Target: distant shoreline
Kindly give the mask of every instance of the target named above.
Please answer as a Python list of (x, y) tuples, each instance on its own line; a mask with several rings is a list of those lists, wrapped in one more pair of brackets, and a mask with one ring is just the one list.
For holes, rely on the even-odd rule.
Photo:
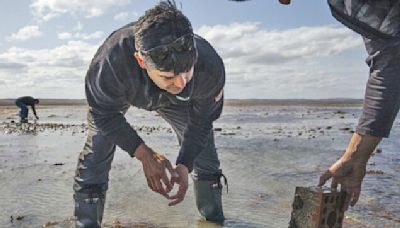
[[(224, 101), (226, 106), (361, 106), (363, 101), (362, 99), (227, 99)], [(87, 105), (86, 99), (40, 99), (40, 103), (39, 106), (83, 106)], [(0, 106), (14, 106), (15, 99), (0, 99)]]
[[(38, 106), (43, 106), (41, 105), (48, 106), (73, 106), (86, 105), (87, 103), (85, 99), (40, 99), (40, 102)], [(15, 99), (0, 99), (0, 106), (14, 106), (15, 104)]]
[(361, 106), (364, 100), (360, 99), (227, 99), (224, 103), (228, 106)]

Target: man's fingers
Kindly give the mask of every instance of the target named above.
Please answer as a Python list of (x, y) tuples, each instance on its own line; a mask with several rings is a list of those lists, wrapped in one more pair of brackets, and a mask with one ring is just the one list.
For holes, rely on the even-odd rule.
[(166, 197), (167, 199), (168, 197), (168, 195), (161, 182), (161, 180), (158, 176), (157, 178), (154, 178), (153, 181), (156, 191), (157, 192), (162, 195)]
[(158, 191), (156, 180), (155, 181), (154, 177), (146, 179), (148, 180), (148, 185), (151, 190), (155, 192), (159, 192), (159, 189)]
[(173, 185), (171, 185), (170, 181), (165, 173), (164, 174), (161, 178), (161, 179), (163, 183), (166, 187), (166, 192), (169, 193), (172, 189)]
[(176, 174), (178, 176), (175, 176), (171, 177), (171, 184), (173, 187), (175, 183), (178, 184), (179, 184), (179, 176), (180, 175)]
[(157, 192), (156, 183), (155, 183), (154, 179), (150, 178), (149, 177), (150, 186), (151, 190)]
[(318, 186), (320, 187), (324, 185), (325, 184), (327, 180), (329, 180), (332, 176), (331, 172), (328, 169), (324, 174), (320, 176), (319, 182)]
[(339, 181), (338, 178), (333, 177), (332, 180), (331, 185), (331, 189), (335, 189), (336, 191), (338, 184)]
[(169, 198), (173, 200), (167, 205), (172, 206), (173, 206), (183, 201), (185, 196), (185, 195), (184, 191), (183, 194), (179, 189), (178, 192), (175, 196), (169, 197)]
[[(343, 204), (342, 211), (347, 211), (353, 194), (354, 193), (350, 191), (346, 188), (344, 188), (346, 192), (346, 196), (344, 201)], [(343, 187), (342, 185), (342, 189), (343, 191)]]
[(167, 205), (172, 206), (173, 206), (183, 201), (184, 200), (187, 189), (187, 186), (181, 185), (180, 186), (176, 195), (169, 197), (169, 199), (173, 200)]
[(153, 191), (158, 193), (162, 195), (167, 198), (169, 197), (165, 189), (164, 189), (162, 184), (159, 178), (154, 177), (152, 178), (146, 178), (147, 180), (148, 187)]
[(173, 206), (178, 204), (183, 201), (184, 198), (177, 198), (177, 199), (172, 201), (167, 205), (169, 206)]
[(176, 173), (170, 161), (169, 160), (165, 160), (165, 164), (167, 169), (171, 175), (171, 177)]
[(147, 180), (147, 184), (150, 189), (154, 191), (151, 184), (149, 180)]
[(177, 193), (176, 195), (170, 196), (167, 198), (171, 200), (178, 199), (180, 197)]
[(186, 189), (181, 186), (180, 186), (176, 194), (167, 198), (172, 199), (178, 199), (185, 196), (186, 192)]
[[(175, 183), (177, 183), (177, 180), (179, 177), (178, 173), (176, 172), (172, 165), (169, 161), (170, 160), (166, 160), (166, 167), (169, 172), (171, 176), (171, 179), (166, 182), (163, 180), (164, 182), (167, 186), (169, 190), (168, 192), (172, 189)], [(168, 182), (169, 184), (169, 185), (167, 184)]]
[(151, 179), (146, 176), (146, 179), (148, 187), (153, 191), (154, 191), (153, 188), (151, 181)]
[(359, 198), (361, 189), (357, 190), (353, 193), (353, 195), (350, 205), (353, 206), (356, 204)]

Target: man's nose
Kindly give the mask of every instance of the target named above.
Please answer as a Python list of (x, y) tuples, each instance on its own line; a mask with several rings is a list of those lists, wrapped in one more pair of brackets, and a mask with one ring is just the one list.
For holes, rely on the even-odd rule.
[(185, 76), (184, 74), (180, 74), (176, 76), (176, 80), (175, 84), (178, 88), (183, 89), (186, 85), (187, 81)]

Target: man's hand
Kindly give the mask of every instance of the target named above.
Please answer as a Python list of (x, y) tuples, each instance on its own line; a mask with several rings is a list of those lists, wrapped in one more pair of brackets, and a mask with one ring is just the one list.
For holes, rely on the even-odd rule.
[(134, 154), (136, 158), (142, 162), (143, 168), (144, 173), (147, 180), (147, 183), (150, 189), (162, 195), (167, 198), (169, 198), (168, 194), (172, 189), (173, 186), (167, 176), (166, 170), (167, 168), (171, 175), (172, 176), (176, 175), (174, 170), (170, 161), (160, 154), (154, 151), (142, 143), (136, 150)]
[(179, 186), (178, 190), (176, 194), (177, 195), (171, 196), (168, 198), (172, 201), (170, 201), (169, 206), (173, 206), (183, 201), (187, 190), (188, 188), (188, 168), (184, 165), (179, 163), (175, 169), (175, 170), (178, 175), (176, 176), (172, 176), (171, 180), (171, 184), (174, 185), (176, 182)]
[(36, 116), (36, 120), (39, 120), (39, 118), (36, 114), (35, 118)]
[(360, 195), (362, 182), (365, 175), (367, 162), (370, 156), (382, 138), (365, 135), (364, 136), (354, 133), (343, 156), (332, 165), (320, 178), (318, 186), (322, 186), (332, 177), (331, 188), (336, 189), (339, 183), (341, 186), (341, 190), (346, 191), (346, 198), (344, 202), (342, 210), (345, 211), (348, 209), (349, 205), (354, 206), (357, 202)]
[(336, 190), (339, 183), (341, 186), (341, 190), (346, 192), (346, 198), (343, 205), (342, 210), (345, 211), (348, 209), (349, 205), (354, 206), (357, 202), (360, 195), (362, 182), (366, 172), (366, 163), (358, 163), (353, 160), (344, 158), (344, 155), (338, 160), (320, 177), (319, 186), (323, 186), (328, 179), (332, 178), (331, 188)]

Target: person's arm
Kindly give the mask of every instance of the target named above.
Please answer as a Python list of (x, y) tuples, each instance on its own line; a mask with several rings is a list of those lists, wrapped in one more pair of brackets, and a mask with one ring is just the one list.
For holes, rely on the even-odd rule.
[(92, 64), (87, 74), (85, 86), (90, 115), (96, 128), (113, 143), (125, 151), (131, 156), (133, 157), (136, 149), (143, 141), (126, 120), (124, 116), (124, 111), (128, 109), (129, 105), (124, 92), (128, 89), (135, 89), (133, 88), (126, 88), (124, 84), (124, 80), (123, 76), (115, 74), (116, 71), (114, 66), (107, 60), (103, 60), (95, 64)]
[(331, 187), (335, 190), (340, 183), (342, 191), (343, 189), (346, 193), (346, 198), (344, 202), (343, 208), (344, 211), (348, 209), (349, 205), (354, 206), (357, 202), (360, 195), (362, 182), (366, 172), (366, 168), (368, 160), (382, 138), (368, 135), (361, 135), (357, 133), (354, 133), (343, 155), (320, 177), (319, 186), (322, 186), (332, 177)]
[(103, 60), (103, 62), (93, 66), (88, 72), (86, 80), (86, 93), (89, 106), (89, 112), (93, 119), (93, 123), (98, 130), (102, 132), (105, 137), (113, 143), (130, 154), (131, 157), (136, 156), (142, 162), (144, 173), (146, 177), (149, 188), (158, 193), (166, 197), (168, 192), (173, 188), (167, 176), (166, 169), (168, 169), (171, 174), (175, 173), (169, 160), (145, 145), (143, 141), (137, 133), (125, 119), (124, 113), (129, 106), (125, 94), (135, 94), (135, 88), (126, 86), (123, 76), (114, 72), (119, 72), (117, 68), (122, 66), (114, 67), (110, 62)]
[(189, 120), (184, 132), (183, 140), (176, 163), (176, 167), (175, 170), (178, 175), (171, 178), (172, 184), (176, 183), (180, 186), (177, 192), (174, 196), (169, 197), (170, 201), (169, 206), (175, 205), (183, 201), (188, 187), (188, 174), (192, 171), (195, 158), (201, 153), (209, 138), (208, 136), (211, 132), (213, 128), (213, 121), (219, 117), (222, 111), (223, 103), (223, 92), (221, 88), (220, 95), (218, 94), (212, 98), (208, 98), (200, 101), (196, 101), (191, 104), (189, 110)]
[(38, 118), (36, 111), (34, 103), (31, 107), (32, 107), (32, 112), (33, 110), (34, 116), (37, 118), (35, 119), (39, 119), (39, 116)]
[(400, 105), (400, 80), (398, 76), (400, 68), (398, 63), (400, 59), (399, 50), (400, 49), (399, 40), (385, 41), (366, 39), (365, 37), (365, 42), (369, 56), (367, 62), (370, 67), (370, 74), (366, 89), (362, 113), (355, 133), (351, 139), (344, 155), (335, 163), (328, 170), (320, 179), (320, 185), (323, 185), (329, 178), (333, 177), (332, 184), (335, 188), (338, 183), (344, 184), (344, 188), (348, 194), (345, 202), (344, 209), (348, 208), (349, 203), (353, 206), (356, 204), (361, 190), (361, 185), (365, 172), (368, 159), (382, 138), (388, 137), (399, 109)]
[(168, 206), (173, 206), (183, 201), (188, 187), (188, 174), (192, 171), (195, 158), (202, 152), (213, 129), (213, 121), (220, 117), (223, 106), (223, 89), (225, 82), (225, 74), (223, 65), (221, 61), (221, 66), (214, 70), (214, 75), (210, 75), (214, 79), (207, 82), (203, 81), (200, 84), (204, 87), (199, 89), (201, 95), (196, 96), (189, 104), (188, 122), (184, 130), (182, 143), (176, 163), (176, 171), (178, 175), (175, 177), (171, 178), (172, 184), (177, 183), (179, 186), (178, 192), (169, 198), (171, 200)]
[(183, 140), (176, 163), (177, 165), (181, 164), (188, 168), (188, 171), (191, 172), (193, 168), (193, 163), (196, 157), (200, 154), (204, 147), (207, 142), (208, 136), (211, 132), (213, 127), (213, 121), (217, 119), (220, 115), (222, 111), (223, 103), (223, 93), (222, 89), (220, 90), (221, 96), (217, 102), (215, 99), (219, 94), (218, 93), (215, 95), (202, 100), (193, 101), (190, 105), (189, 110), (189, 119), (186, 127), (184, 131)]

